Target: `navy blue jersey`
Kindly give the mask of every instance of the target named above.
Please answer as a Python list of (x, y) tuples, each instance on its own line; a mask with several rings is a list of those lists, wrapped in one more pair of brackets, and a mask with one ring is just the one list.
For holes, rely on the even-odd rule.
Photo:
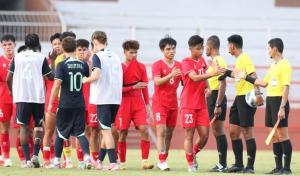
[(67, 58), (67, 59), (63, 61), (58, 65), (56, 70), (55, 79), (63, 81), (62, 82), (61, 87), (59, 104), (59, 108), (79, 108), (84, 107), (84, 101), (83, 90), (82, 79), (84, 76), (88, 77), (89, 75), (89, 69), (88, 64), (84, 62), (74, 58)]

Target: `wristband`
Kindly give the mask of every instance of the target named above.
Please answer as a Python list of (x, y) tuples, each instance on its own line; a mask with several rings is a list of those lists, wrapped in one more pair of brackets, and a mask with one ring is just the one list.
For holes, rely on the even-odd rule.
[(250, 76), (247, 75), (245, 79), (247, 81), (253, 84), (255, 83), (256, 78), (254, 78)]

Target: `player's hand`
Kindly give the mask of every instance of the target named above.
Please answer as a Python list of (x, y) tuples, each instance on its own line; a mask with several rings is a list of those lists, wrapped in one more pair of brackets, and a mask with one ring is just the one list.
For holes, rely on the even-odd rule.
[(244, 79), (245, 79), (247, 75), (245, 71), (241, 71), (241, 70), (234, 69), (232, 72), (232, 74), (235, 78)]
[(88, 62), (90, 58), (92, 55), (91, 51), (90, 50), (86, 50), (88, 51), (85, 51), (84, 56), (86, 62)]
[(89, 79), (87, 77), (83, 77), (82, 80), (83, 85), (84, 84), (87, 83), (87, 79)]
[(171, 72), (171, 76), (174, 77), (182, 75), (181, 74), (181, 70), (178, 68), (173, 68)]
[(134, 89), (142, 89), (146, 87), (147, 87), (147, 83), (143, 82), (139, 82), (134, 85), (133, 86)]
[(278, 112), (278, 118), (282, 120), (283, 119), (285, 119), (285, 112), (284, 108), (280, 108)]
[(147, 104), (146, 106), (147, 118), (148, 122), (150, 122), (150, 118), (151, 120), (153, 116), (152, 117), (152, 112), (150, 104)]
[(217, 117), (221, 115), (222, 111), (221, 107), (215, 107), (214, 111), (214, 115)]
[(47, 110), (47, 112), (51, 112), (53, 105), (54, 104), (49, 103)]
[(262, 106), (264, 104), (264, 100), (262, 95), (256, 95), (256, 102), (255, 102), (257, 106)]
[(206, 88), (205, 91), (205, 97), (207, 97), (211, 96), (211, 90), (208, 88)]
[(213, 72), (214, 76), (217, 76), (225, 73), (226, 69), (224, 68), (222, 68), (218, 66), (214, 67), (214, 69), (216, 71)]

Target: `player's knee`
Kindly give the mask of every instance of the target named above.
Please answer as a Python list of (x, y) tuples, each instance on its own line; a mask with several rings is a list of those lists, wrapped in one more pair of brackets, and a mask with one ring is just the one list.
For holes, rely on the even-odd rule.
[(230, 130), (230, 136), (232, 140), (235, 140), (239, 138), (240, 137), (238, 132), (232, 130), (231, 132)]

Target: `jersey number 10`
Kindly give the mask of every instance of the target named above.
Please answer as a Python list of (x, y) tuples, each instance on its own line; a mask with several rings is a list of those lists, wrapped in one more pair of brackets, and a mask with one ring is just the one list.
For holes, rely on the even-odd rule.
[[(69, 72), (68, 74), (70, 75), (70, 91), (73, 92), (74, 90), (74, 88), (77, 92), (81, 90), (82, 86), (82, 79), (83, 77), (81, 73), (79, 72), (78, 72), (74, 74), (73, 72)], [(81, 81), (76, 81), (79, 79)]]

